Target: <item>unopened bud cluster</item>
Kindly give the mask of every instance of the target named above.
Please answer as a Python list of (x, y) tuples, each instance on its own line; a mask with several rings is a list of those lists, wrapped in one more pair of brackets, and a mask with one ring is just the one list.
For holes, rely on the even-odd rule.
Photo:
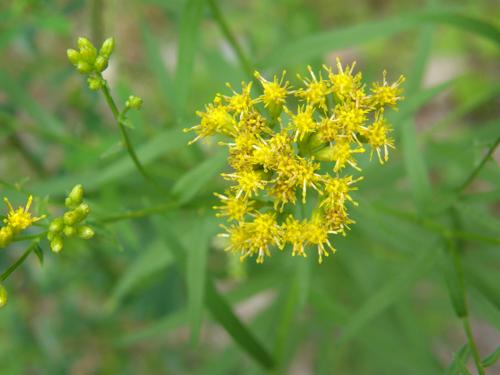
[(51, 251), (58, 253), (62, 250), (64, 243), (64, 238), (77, 237), (86, 240), (91, 238), (94, 236), (94, 232), (92, 228), (84, 223), (90, 212), (90, 207), (83, 200), (83, 195), (84, 193), (82, 185), (76, 185), (72, 190), (65, 200), (65, 205), (68, 210), (60, 217), (55, 218), (50, 224), (47, 238), (50, 242)]
[(88, 76), (87, 81), (90, 89), (95, 90), (99, 90), (105, 83), (101, 73), (107, 68), (111, 54), (112, 54), (115, 44), (114, 38), (109, 38), (104, 41), (99, 51), (96, 48), (86, 37), (80, 37), (77, 42), (78, 50), (72, 49), (67, 49), (67, 57), (79, 72)]
[[(348, 204), (355, 204), (349, 193), (357, 188), (352, 185), (363, 178), (352, 174), (361, 171), (356, 158), (368, 150), (377, 156), (381, 164), (388, 160), (389, 148), (395, 148), (390, 126), (385, 117), (386, 108), (395, 108), (402, 98), (400, 85), (405, 80), (402, 76), (395, 82), (388, 84), (385, 71), (381, 80), (366, 88), (360, 73), (354, 73), (354, 64), (343, 67), (337, 59), (337, 71), (325, 66), (322, 72), (316, 73), (309, 67), (309, 77), (300, 77), (301, 85), (294, 89), (285, 78), (285, 73), (269, 81), (256, 71), (255, 76), (261, 87), (261, 94), (256, 96), (252, 92), (252, 83), (243, 82), (240, 93), (231, 88), (232, 95), (217, 94), (213, 102), (197, 113), (201, 123), (185, 131), (194, 131), (197, 135), (191, 143), (208, 136), (219, 135), (229, 140), (220, 143), (229, 149), (228, 163), (233, 170), (221, 175), (232, 184), (224, 194), (215, 194), (221, 201), (218, 216), (225, 216), (231, 224), (222, 227), (227, 231), (222, 236), (227, 237), (229, 242), (227, 250), (240, 254), (241, 260), (256, 255), (258, 263), (262, 263), (265, 256), (270, 256), (273, 248), (281, 250), (289, 248), (292, 255), (307, 256), (308, 248), (315, 247), (320, 260), (335, 250), (330, 240), (331, 235), (344, 235), (353, 221), (348, 216)], [(301, 210), (310, 212), (298, 215)]]

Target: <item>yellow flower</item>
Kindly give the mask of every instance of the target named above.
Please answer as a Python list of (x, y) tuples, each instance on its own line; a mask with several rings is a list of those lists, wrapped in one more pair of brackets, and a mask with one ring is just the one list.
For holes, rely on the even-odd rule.
[(312, 244), (317, 246), (318, 258), (318, 262), (321, 264), (323, 260), (323, 256), (329, 256), (328, 249), (334, 253), (337, 251), (330, 242), (328, 236), (332, 233), (336, 233), (329, 229), (327, 224), (319, 214), (314, 214), (311, 220), (305, 224), (304, 230), (308, 243)]
[(326, 117), (322, 119), (319, 123), (318, 128), (318, 133), (317, 133), (319, 137), (322, 142), (332, 142), (336, 140), (341, 133), (341, 125), (342, 125), (339, 121), (335, 121), (333, 116), (331, 117)]
[(388, 152), (388, 148), (395, 148), (393, 139), (389, 135), (392, 130), (389, 126), (386, 121), (382, 116), (378, 116), (373, 124), (367, 128), (363, 129), (361, 133), (367, 140), (368, 143), (371, 147), (370, 160), (372, 157), (374, 149), (377, 153), (379, 161), (382, 164), (388, 161), (389, 157)]
[(324, 188), (323, 188), (325, 198), (321, 201), (320, 205), (321, 207), (325, 206), (330, 208), (338, 206), (344, 206), (346, 200), (356, 206), (359, 204), (355, 202), (349, 194), (350, 191), (354, 191), (359, 189), (356, 187), (352, 187), (353, 184), (363, 179), (363, 176), (353, 180), (353, 176), (339, 177), (332, 177), (328, 175), (323, 177), (322, 181)]
[(351, 98), (355, 98), (358, 94), (357, 92), (361, 89), (361, 82), (362, 76), (360, 72), (355, 75), (352, 74), (355, 66), (357, 62), (353, 62), (350, 66), (343, 68), (339, 58), (336, 59), (337, 65), (338, 73), (333, 73), (331, 69), (325, 66), (323, 67), (328, 73), (329, 78), (332, 84), (332, 90), (335, 95), (342, 100)]
[(242, 89), (241, 93), (236, 92), (228, 82), (226, 85), (233, 93), (233, 96), (224, 96), (224, 98), (228, 104), (229, 110), (233, 111), (237, 114), (243, 113), (249, 110), (253, 105), (256, 101), (251, 98), (251, 92), (252, 82), (248, 83), (243, 82), (241, 83)]
[(299, 106), (297, 112), (295, 115), (285, 107), (285, 111), (291, 116), (290, 127), (294, 135), (294, 141), (298, 140), (302, 141), (305, 136), (315, 131), (317, 127), (317, 124), (313, 117), (314, 108), (310, 104), (305, 106)]
[(255, 76), (260, 82), (263, 88), (263, 93), (259, 99), (264, 105), (264, 107), (268, 110), (272, 117), (276, 117), (280, 114), (284, 104), (285, 104), (288, 93), (289, 82), (283, 80), (285, 79), (286, 71), (283, 71), (280, 81), (277, 76), (274, 76), (273, 81), (269, 81), (264, 78), (257, 70), (254, 74)]
[(371, 89), (372, 95), (371, 100), (373, 104), (380, 107), (389, 106), (395, 106), (397, 102), (403, 99), (402, 95), (401, 97), (402, 90), (399, 86), (405, 81), (405, 77), (401, 75), (397, 81), (389, 85), (387, 81), (387, 73), (384, 69), (383, 74), (383, 79), (382, 84), (376, 83), (373, 84)]
[(275, 245), (281, 248), (280, 239), (280, 229), (276, 222), (275, 214), (271, 213), (258, 213), (253, 222), (248, 224), (250, 229), (251, 235), (249, 249), (242, 255), (242, 259), (257, 254), (256, 263), (264, 263), (264, 256), (270, 256), (269, 246)]
[(250, 197), (257, 194), (258, 190), (264, 189), (265, 183), (260, 172), (252, 170), (242, 170), (237, 173), (227, 174), (225, 173), (221, 175), (226, 179), (236, 181), (237, 185), (233, 189), (237, 191), (236, 197), (238, 198), (243, 195), (245, 197)]
[(245, 215), (252, 211), (252, 206), (254, 202), (249, 200), (246, 198), (241, 196), (238, 198), (230, 193), (226, 195), (215, 193), (214, 194), (221, 200), (222, 206), (214, 206), (213, 208), (220, 211), (215, 215), (218, 217), (222, 217), (227, 216), (229, 220), (239, 221), (243, 221)]
[(295, 94), (297, 97), (305, 99), (310, 106), (316, 106), (324, 110), (328, 109), (327, 108), (326, 101), (327, 95), (331, 93), (331, 88), (328, 82), (322, 78), (320, 72), (319, 81), (309, 65), (308, 70), (312, 78), (302, 78), (299, 74), (298, 77), (305, 83), (305, 88), (302, 88), (295, 91)]
[(336, 105), (334, 112), (335, 121), (339, 127), (344, 130), (344, 134), (358, 142), (356, 135), (356, 133), (359, 133), (363, 124), (365, 123), (367, 119), (366, 115), (368, 111), (362, 108), (356, 103), (352, 102), (349, 102), (343, 105)]
[(34, 223), (46, 217), (46, 214), (39, 217), (33, 217), (29, 211), (33, 200), (33, 198), (30, 194), (25, 207), (20, 207), (15, 210), (7, 198), (3, 198), (8, 207), (8, 211), (6, 219), (4, 219), (4, 223), (11, 229), (14, 234), (16, 234), (24, 230), (30, 226)]
[(289, 215), (285, 222), (282, 226), (283, 238), (283, 244), (288, 243), (292, 245), (292, 256), (300, 255), (299, 256), (307, 257), (307, 255), (304, 248), (306, 244), (307, 239), (306, 228), (307, 230), (307, 225), (294, 218), (292, 215)]
[(346, 230), (350, 229), (349, 224), (356, 223), (348, 217), (348, 213), (344, 206), (340, 205), (335, 205), (337, 206), (327, 208), (324, 213), (324, 219), (329, 230), (334, 233), (341, 234), (344, 236), (346, 235)]
[(222, 105), (220, 96), (216, 96), (213, 103), (206, 106), (205, 108), (205, 112), (197, 111), (196, 115), (202, 119), (199, 124), (190, 128), (184, 129), (184, 132), (195, 131), (198, 135), (188, 143), (191, 144), (202, 138), (213, 135), (217, 133), (229, 133), (233, 130), (236, 123), (233, 117), (229, 113), (227, 108)]

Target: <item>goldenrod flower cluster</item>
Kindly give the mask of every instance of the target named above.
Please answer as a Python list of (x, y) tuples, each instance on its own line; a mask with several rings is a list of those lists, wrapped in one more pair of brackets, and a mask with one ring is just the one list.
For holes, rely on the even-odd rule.
[(7, 216), (3, 221), (5, 225), (0, 228), (0, 248), (5, 247), (11, 243), (15, 236), (32, 225), (34, 223), (46, 217), (45, 215), (38, 217), (33, 217), (29, 211), (33, 201), (33, 197), (29, 196), (25, 207), (20, 207), (16, 209), (11, 205), (10, 201), (6, 198), (3, 199), (8, 208)]
[[(222, 203), (215, 207), (220, 217), (226, 217), (230, 224), (224, 226), (229, 243), (227, 250), (240, 254), (241, 260), (255, 256), (258, 264), (275, 248), (283, 250), (289, 246), (292, 255), (306, 256), (311, 247), (316, 249), (320, 262), (334, 250), (330, 235), (345, 234), (352, 222), (348, 214), (348, 204), (356, 204), (350, 196), (351, 191), (356, 190), (355, 183), (362, 179), (351, 174), (361, 171), (356, 160), (356, 156), (370, 150), (370, 155), (376, 154), (381, 164), (388, 160), (390, 148), (394, 148), (390, 127), (384, 116), (386, 108), (395, 107), (402, 98), (400, 85), (405, 79), (401, 76), (395, 83), (388, 83), (385, 71), (382, 81), (367, 87), (363, 84), (361, 73), (354, 73), (354, 64), (345, 67), (337, 60), (337, 70), (324, 66), (324, 71), (316, 73), (309, 67), (307, 77), (298, 76), (302, 84), (295, 89), (285, 78), (285, 73), (269, 81), (256, 71), (255, 76), (261, 87), (259, 96), (252, 95), (252, 83), (243, 83), (239, 93), (230, 87), (232, 95), (217, 94), (213, 102), (197, 113), (200, 118), (200, 124), (186, 130), (194, 131), (197, 135), (191, 143), (202, 138), (218, 134), (230, 139), (221, 143), (229, 148), (228, 162), (234, 171), (221, 175), (232, 184), (224, 194), (216, 194)], [(310, 214), (308, 218), (297, 215), (299, 206)]]
[(61, 217), (57, 217), (50, 223), (47, 238), (50, 242), (50, 246), (52, 251), (57, 253), (61, 251), (64, 245), (63, 241), (64, 237), (78, 237), (86, 240), (91, 238), (95, 235), (93, 230), (90, 226), (83, 224), (90, 212), (90, 208), (88, 204), (83, 201), (83, 197), (84, 191), (82, 185), (76, 185), (71, 191), (65, 201), (65, 205), (68, 209)]

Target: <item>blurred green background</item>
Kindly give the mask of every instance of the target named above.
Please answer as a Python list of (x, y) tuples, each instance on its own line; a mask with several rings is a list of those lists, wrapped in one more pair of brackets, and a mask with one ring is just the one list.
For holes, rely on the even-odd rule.
[[(34, 255), (5, 283), (10, 303), (0, 311), (0, 373), (7, 374), (254, 374), (270, 372), (288, 374), (476, 374), (472, 351), (464, 332), (464, 322), (470, 323), (480, 357), (487, 358), (500, 344), (500, 175), (495, 151), (476, 176), (473, 172), (500, 136), (500, 2), (491, 0), (430, 1), (388, 0), (358, 1), (308, 0), (245, 1), (163, 0), (15, 1), (0, 3), (0, 193), (18, 203), (31, 191), (51, 213), (61, 212), (63, 196), (78, 182), (85, 185), (97, 234), (94, 240), (68, 245), (60, 255), (51, 254), (46, 243), (43, 267)], [(229, 82), (236, 87), (256, 68), (268, 76), (287, 68), (289, 78), (311, 66), (333, 65), (337, 55), (347, 64), (355, 59), (367, 82), (379, 79), (386, 68), (391, 80), (406, 74), (405, 101), (392, 118), (397, 148), (386, 165), (363, 163), (364, 178), (355, 197), (361, 205), (351, 211), (356, 223), (347, 237), (333, 239), (338, 252), (319, 266), (313, 256), (304, 260), (278, 254), (261, 266), (227, 255), (216, 235), (219, 221), (213, 217), (214, 191), (223, 191), (225, 182), (217, 175), (226, 166), (217, 144), (186, 146), (191, 137), (180, 130), (196, 124), (195, 113)], [(132, 141), (149, 172), (166, 188), (163, 194), (146, 184), (120, 146), (119, 132), (100, 94), (91, 91), (66, 59), (66, 51), (83, 34), (98, 44), (113, 35), (118, 45), (105, 75), (121, 104), (131, 92), (144, 98), (143, 110), (130, 115)], [(24, 250), (21, 242), (0, 253), (0, 269), (6, 269)], [(500, 373), (498, 363), (485, 369), (487, 374)], [(458, 318), (459, 306), (466, 301), (467, 315)]]

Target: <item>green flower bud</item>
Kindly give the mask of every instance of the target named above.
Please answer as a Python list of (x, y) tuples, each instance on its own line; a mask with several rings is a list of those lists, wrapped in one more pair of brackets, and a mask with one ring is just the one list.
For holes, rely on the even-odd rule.
[(326, 147), (314, 153), (314, 155), (317, 160), (324, 161), (334, 161), (335, 159), (334, 148), (332, 147)]
[(80, 53), (81, 59), (87, 62), (92, 65), (94, 64), (97, 56), (97, 52), (95, 48), (93, 47), (91, 48), (84, 48), (80, 50)]
[(87, 203), (82, 203), (77, 207), (75, 208), (73, 212), (77, 215), (77, 222), (81, 222), (83, 220), (88, 216), (90, 212), (90, 208)]
[(79, 52), (73, 49), (68, 49), (67, 52), (67, 56), (69, 60), (73, 65), (77, 66), (77, 65), (79, 62), (81, 57), (80, 56)]
[(49, 228), (49, 233), (58, 233), (62, 231), (63, 230), (64, 222), (62, 218), (56, 218), (50, 223)]
[(1, 283), (0, 286), (0, 308), (4, 307), (7, 304), (8, 300), (8, 296), (7, 292), (5, 288)]
[(79, 216), (80, 216), (77, 212), (73, 210), (74, 211), (69, 211), (64, 214), (63, 217), (64, 224), (71, 226), (72, 225), (76, 224), (79, 220)]
[(115, 43), (115, 41), (113, 37), (109, 37), (111, 38), (107, 38), (103, 43), (101, 48), (99, 52), (99, 55), (106, 58), (107, 60), (110, 57), (114, 49)]
[(52, 241), (57, 235), (58, 237), (58, 234), (54, 232), (48, 232), (47, 236), (47, 240), (50, 241)]
[(80, 204), (82, 203), (84, 192), (82, 184), (78, 184), (73, 187), (71, 191), (68, 195), (65, 201), (66, 208), (67, 207), (71, 209), (72, 209), (76, 207)]
[(77, 41), (77, 45), (79, 49), (91, 48), (95, 48), (92, 43), (88, 38), (84, 37), (79, 37)]
[(77, 65), (76, 67), (79, 72), (83, 74), (87, 74), (92, 72), (93, 70), (93, 69), (92, 65), (87, 62), (80, 60)]
[(54, 238), (50, 243), (51, 250), (56, 253), (58, 253), (62, 250), (63, 246), (63, 239), (59, 236), (58, 236)]
[(100, 73), (106, 69), (108, 65), (108, 58), (107, 58), (103, 56), (99, 55), (96, 59), (94, 64), (96, 71)]
[(63, 232), (66, 237), (70, 237), (74, 236), (77, 232), (76, 228), (73, 226), (65, 226)]
[(95, 233), (94, 232), (92, 228), (88, 226), (83, 226), (79, 228), (78, 229), (78, 236), (83, 239), (86, 240), (87, 240), (93, 237)]
[(134, 95), (130, 95), (126, 102), (126, 107), (133, 109), (139, 110), (142, 106), (143, 102), (142, 98), (139, 97)]
[(104, 80), (99, 77), (89, 77), (87, 80), (88, 85), (90, 89), (96, 91), (100, 89), (105, 85)]

